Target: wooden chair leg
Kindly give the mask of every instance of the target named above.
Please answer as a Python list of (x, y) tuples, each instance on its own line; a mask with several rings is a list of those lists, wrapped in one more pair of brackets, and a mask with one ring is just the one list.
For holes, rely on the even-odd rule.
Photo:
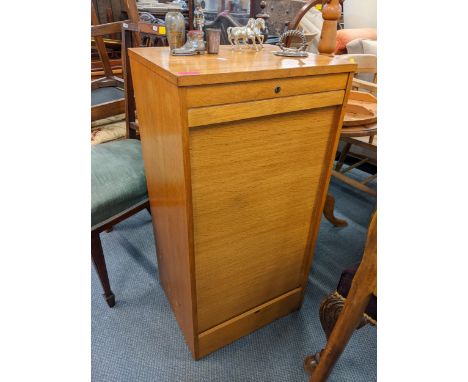
[(326, 219), (330, 221), (334, 226), (339, 227), (343, 227), (348, 225), (347, 221), (340, 219), (336, 218), (334, 215), (334, 209), (335, 201), (334, 197), (330, 194), (327, 194), (324, 208), (323, 213)]
[(320, 306), (320, 313), (319, 311), (321, 325), (325, 333), (327, 339), (329, 338), (332, 331), (340, 314), (343, 309), (344, 304), (344, 300), (337, 295), (336, 293), (332, 293), (325, 298), (322, 302)]
[(93, 231), (91, 233), (91, 250), (92, 260), (99, 277), (102, 287), (104, 291), (104, 296), (109, 307), (113, 307), (115, 304), (115, 296), (110, 288), (110, 285), (105, 261), (101, 243), (99, 235), (99, 232)]
[[(327, 338), (329, 338), (342, 311), (344, 306), (344, 299), (335, 292), (329, 295), (322, 301), (319, 314), (321, 324)], [(369, 323), (367, 319), (364, 314), (363, 314), (357, 328), (355, 329), (359, 329)]]
[[(320, 322), (328, 340), (344, 307), (344, 299), (340, 297), (337, 293), (332, 293), (323, 300), (320, 307)], [(312, 376), (319, 364), (319, 363), (325, 349), (321, 349), (323, 350), (315, 354), (307, 356), (304, 361), (304, 369)], [(369, 323), (369, 322), (363, 313), (356, 329), (359, 329)], [(312, 382), (316, 382), (315, 377)]]
[(362, 299), (355, 299), (353, 304), (346, 304), (335, 325), (331, 333), (326, 346), (319, 355), (315, 355), (316, 365), (311, 367), (312, 371), (310, 382), (322, 382), (326, 381), (332, 369), (348, 342), (353, 333), (358, 327), (362, 320), (364, 312), (370, 299), (369, 295)]
[[(321, 325), (323, 329), (328, 340), (329, 337), (343, 308), (344, 304), (344, 300), (337, 295), (336, 293), (332, 293), (325, 298), (321, 303), (319, 312)], [(307, 356), (304, 360), (304, 369), (309, 375), (313, 374), (320, 360), (320, 356), (323, 351), (323, 348), (322, 351), (315, 354)]]
[(336, 164), (335, 169), (337, 171), (339, 171), (343, 165), (347, 155), (348, 155), (349, 152), (352, 144), (348, 142), (347, 142), (343, 148), (343, 149), (340, 154), (339, 158)]
[[(364, 325), (367, 321), (364, 315), (365, 310), (372, 296), (376, 296), (377, 284), (377, 263), (376, 259), (377, 251), (377, 211), (372, 218), (369, 228), (363, 258), (354, 277), (348, 294), (346, 300), (342, 299), (340, 295), (336, 292), (325, 300), (321, 305), (320, 313), (322, 322), (329, 320), (328, 325), (332, 328), (325, 347), (321, 352), (311, 357), (307, 357), (303, 366), (312, 373), (309, 382), (324, 382), (328, 377), (332, 369), (345, 347), (354, 331), (363, 325), (363, 316), (365, 319)], [(341, 309), (341, 303), (336, 302), (337, 298), (345, 301), (341, 313), (337, 314), (336, 311)], [(331, 309), (332, 313), (327, 312), (328, 319), (324, 317), (327, 309)], [(335, 317), (339, 316), (335, 323), (333, 323)]]

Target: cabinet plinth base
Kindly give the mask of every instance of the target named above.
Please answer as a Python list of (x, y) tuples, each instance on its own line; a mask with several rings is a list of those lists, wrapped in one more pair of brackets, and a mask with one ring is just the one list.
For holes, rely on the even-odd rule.
[(290, 313), (296, 310), (300, 307), (301, 294), (302, 288), (297, 288), (265, 303), (199, 334), (198, 338), (199, 350), (197, 359), (202, 357), (254, 331), (268, 324), (273, 321)]

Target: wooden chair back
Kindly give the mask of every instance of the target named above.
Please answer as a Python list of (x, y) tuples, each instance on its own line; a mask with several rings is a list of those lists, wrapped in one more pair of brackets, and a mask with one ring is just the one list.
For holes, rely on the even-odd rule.
[(128, 48), (139, 46), (139, 42), (142, 41), (141, 34), (142, 33), (146, 35), (162, 37), (161, 29), (156, 25), (143, 22), (125, 22), (122, 26), (122, 59), (126, 97), (125, 98), (126, 128), (126, 132), (127, 138), (139, 138), (139, 128), (137, 119), (133, 85), (128, 52)]
[[(124, 0), (125, 6), (130, 19), (122, 21), (104, 24), (100, 24), (95, 9), (91, 1), (91, 9), (92, 21), (91, 34), (94, 39), (96, 48), (102, 61), (104, 70), (104, 76), (92, 81), (92, 90), (98, 89), (104, 87), (115, 87), (122, 90), (122, 98), (116, 101), (112, 101), (92, 107), (92, 121), (104, 118), (121, 113), (125, 113), (126, 119), (126, 138), (139, 138), (133, 87), (128, 55), (128, 48), (141, 46), (142, 38), (142, 34), (146, 36), (153, 36), (159, 38), (165, 38), (164, 31), (157, 25), (152, 24), (139, 21), (139, 15), (135, 0)], [(112, 71), (104, 41), (103, 36), (118, 33), (122, 35), (121, 50), (123, 79), (116, 76)]]
[(91, 91), (97, 91), (102, 88), (116, 88), (113, 93), (117, 95), (112, 97), (112, 99), (92, 105), (91, 110), (91, 120), (94, 121), (100, 119), (106, 118), (113, 115), (124, 113), (125, 108), (124, 85), (124, 80), (113, 73), (106, 47), (104, 40), (105, 35), (117, 33), (121, 33), (123, 22), (115, 22), (104, 24), (99, 24), (98, 15), (91, 0), (91, 19), (92, 23), (91, 30), (91, 36), (94, 41), (94, 45), (98, 52), (103, 68), (103, 76), (91, 81)]
[[(105, 43), (104, 36), (109, 35), (122, 34), (122, 27), (130, 22), (139, 23), (139, 14), (135, 0), (124, 0), (124, 7), (128, 13), (129, 20), (100, 24), (96, 10), (91, 0), (91, 19), (92, 23), (91, 30), (91, 36), (93, 40), (95, 49), (98, 51), (99, 57), (102, 64), (103, 76), (96, 79), (91, 82), (91, 90), (107, 87), (112, 87), (120, 90), (122, 94), (121, 98), (110, 100), (102, 104), (99, 104), (92, 107), (92, 121), (99, 119), (106, 118), (113, 115), (124, 113), (125, 110), (124, 80), (116, 75), (120, 71), (114, 59), (114, 72), (106, 48), (106, 42), (109, 43), (108, 38)], [(140, 33), (136, 32), (132, 35), (135, 42), (135, 46), (139, 46), (141, 42)], [(115, 44), (120, 44), (119, 40), (111, 40)], [(121, 44), (119, 48), (123, 51)], [(124, 67), (120, 70), (124, 71)]]
[[(377, 56), (372, 54), (344, 54), (339, 57), (345, 58), (354, 63), (357, 64), (357, 68), (355, 72), (355, 76), (353, 80), (353, 89), (361, 88), (371, 92), (375, 95), (377, 94)], [(367, 75), (365, 78), (359, 75)]]

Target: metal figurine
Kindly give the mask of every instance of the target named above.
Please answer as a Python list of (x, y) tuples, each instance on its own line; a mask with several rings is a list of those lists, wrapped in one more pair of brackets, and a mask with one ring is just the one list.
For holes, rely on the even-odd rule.
[[(307, 47), (307, 42), (304, 33), (298, 30), (289, 30), (281, 35), (278, 45), (281, 50), (272, 53), (278, 56), (295, 57), (307, 57), (308, 53), (305, 51)], [(301, 45), (297, 48), (289, 48), (284, 45), (285, 40), (293, 37), (299, 37), (301, 40)]]
[(264, 35), (260, 32), (265, 29), (265, 20), (260, 18), (255, 19), (250, 17), (246, 26), (242, 27), (228, 27), (227, 30), (228, 39), (231, 45), (240, 49), (241, 44), (250, 46), (249, 41), (250, 41), (257, 52), (258, 48), (256, 42), (258, 40), (260, 44), (261, 48), (263, 48)]
[(187, 41), (183, 47), (172, 49), (171, 54), (177, 56), (187, 56), (205, 53), (206, 49), (205, 43), (203, 39), (203, 31), (197, 30), (192, 30), (187, 33)]
[(254, 35), (253, 43), (256, 49), (255, 42), (257, 38), (263, 50), (263, 43), (265, 38), (265, 34), (261, 32), (265, 30), (266, 30), (266, 24), (265, 19), (261, 18), (256, 18), (253, 22), (253, 37)]
[(204, 5), (204, 1), (196, 0), (195, 1), (195, 5), (194, 16), (193, 24), (195, 29), (202, 31), (205, 24)]
[(230, 43), (233, 47), (240, 47), (239, 43), (242, 41), (245, 43), (247, 39), (248, 33), (247, 25), (242, 27), (228, 27), (227, 30), (228, 39)]
[(181, 47), (176, 49), (172, 49), (171, 53), (174, 55), (187, 56), (192, 55), (201, 54), (206, 52), (206, 47), (204, 39), (204, 33), (203, 28), (205, 24), (204, 8), (205, 4), (204, 0), (195, 0), (194, 20), (193, 21), (195, 30), (192, 30), (187, 33), (187, 40), (185, 44)]

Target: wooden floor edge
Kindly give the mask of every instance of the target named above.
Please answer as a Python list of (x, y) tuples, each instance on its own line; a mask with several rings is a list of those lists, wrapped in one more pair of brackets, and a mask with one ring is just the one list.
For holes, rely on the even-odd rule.
[(198, 335), (199, 343), (199, 357), (202, 357), (264, 326), (280, 317), (284, 316), (297, 309), (300, 305), (300, 300), (302, 288), (298, 287), (284, 294), (266, 302), (216, 326), (203, 332)]

